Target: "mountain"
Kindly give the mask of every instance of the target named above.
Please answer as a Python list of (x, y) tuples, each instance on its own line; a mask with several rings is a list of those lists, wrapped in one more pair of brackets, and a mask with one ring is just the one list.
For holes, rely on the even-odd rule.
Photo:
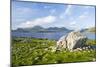
[(91, 27), (90, 29), (89, 27), (87, 31), (91, 32), (95, 32), (96, 30), (96, 28), (95, 27)]
[(51, 32), (64, 31), (69, 31), (67, 32), (73, 31), (65, 28), (66, 27), (57, 28), (59, 27), (54, 27), (44, 28), (40, 26), (33, 26), (35, 27), (27, 28), (19, 28), (16, 30), (11, 30), (14, 32)]
[(81, 32), (95, 32), (96, 30), (96, 28), (94, 27), (89, 27), (91, 28), (82, 29)]
[(19, 28), (16, 30), (11, 30), (14, 32), (34, 32), (44, 30), (44, 28), (40, 26), (33, 26), (35, 27), (27, 28)]
[(56, 27), (50, 27), (45, 30), (47, 30), (51, 31), (49, 30), (54, 31), (52, 30), (57, 31), (64, 31), (69, 30), (63, 27), (60, 28)]

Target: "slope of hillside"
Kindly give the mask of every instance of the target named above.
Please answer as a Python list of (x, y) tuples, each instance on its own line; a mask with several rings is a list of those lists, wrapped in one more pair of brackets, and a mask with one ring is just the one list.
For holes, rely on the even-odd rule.
[(96, 28), (94, 27), (89, 27), (91, 28), (82, 29), (81, 32), (90, 32), (95, 33), (96, 32)]
[(96, 28), (94, 27), (92, 27), (87, 30), (87, 31), (91, 32), (95, 32), (96, 30)]

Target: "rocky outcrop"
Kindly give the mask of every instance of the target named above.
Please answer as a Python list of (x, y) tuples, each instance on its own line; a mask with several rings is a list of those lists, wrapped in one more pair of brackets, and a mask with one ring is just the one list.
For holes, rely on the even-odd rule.
[(62, 36), (57, 42), (57, 49), (64, 48), (68, 48), (68, 50), (72, 50), (78, 48), (80, 48), (84, 46), (87, 39), (87, 37), (82, 34), (78, 31), (74, 31), (72, 32), (71, 32), (67, 35)]
[(73, 32), (69, 33), (66, 39), (67, 43), (67, 48), (70, 50), (83, 47), (84, 46), (87, 39), (87, 37), (83, 35), (79, 32)]
[(67, 44), (66, 40), (66, 36), (62, 36), (57, 42), (57, 49), (64, 48), (68, 47), (67, 46), (66, 44)]

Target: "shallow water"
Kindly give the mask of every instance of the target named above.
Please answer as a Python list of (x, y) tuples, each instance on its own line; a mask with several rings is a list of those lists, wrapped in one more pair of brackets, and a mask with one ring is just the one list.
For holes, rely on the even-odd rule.
[[(35, 33), (31, 32), (33, 33), (20, 32), (12, 32), (12, 36), (19, 37), (29, 37), (40, 38), (44, 38), (57, 40), (64, 35), (66, 35), (70, 32), (64, 32), (66, 31), (62, 32), (33, 32)], [(96, 37), (95, 33), (84, 32), (83, 34), (89, 38), (90, 39), (95, 39)]]

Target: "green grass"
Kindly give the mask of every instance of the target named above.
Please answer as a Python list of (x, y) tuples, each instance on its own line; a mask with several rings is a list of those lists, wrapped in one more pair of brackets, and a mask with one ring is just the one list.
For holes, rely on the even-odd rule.
[[(12, 65), (13, 67), (17, 66), (28, 65), (32, 65), (45, 64), (49, 64), (62, 63), (66, 63), (79, 62), (94, 61), (95, 61), (96, 57), (96, 51), (94, 50), (85, 50), (81, 51), (71, 52), (65, 50), (53, 52), (51, 48), (49, 48), (56, 45), (56, 41), (54, 40), (41, 39), (29, 38), (13, 38), (12, 41), (12, 46), (11, 44), (12, 52)], [(89, 44), (88, 42), (87, 44)]]
[(96, 40), (87, 40), (86, 43), (86, 45), (96, 45)]

